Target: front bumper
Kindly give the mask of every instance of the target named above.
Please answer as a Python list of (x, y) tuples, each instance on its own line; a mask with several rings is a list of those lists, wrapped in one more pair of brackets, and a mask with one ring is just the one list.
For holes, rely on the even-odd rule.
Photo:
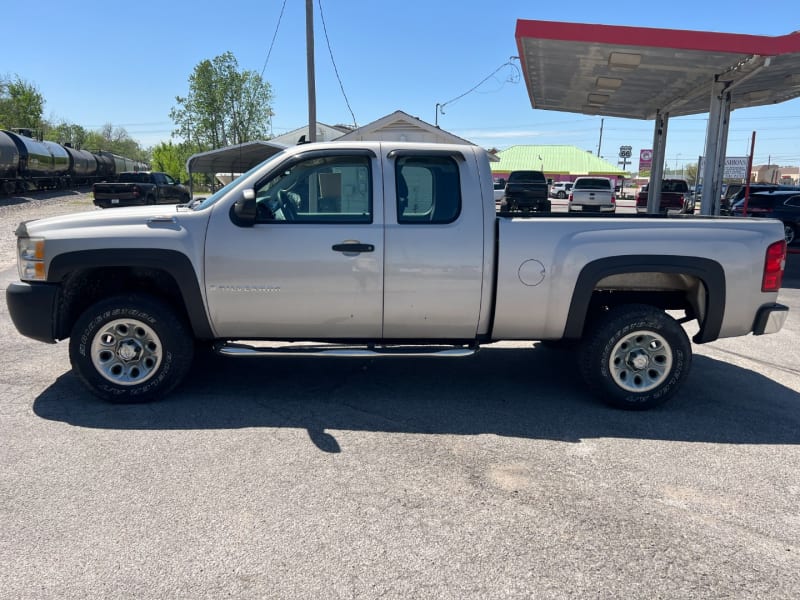
[(787, 306), (775, 303), (762, 305), (757, 312), (753, 327), (753, 334), (756, 335), (770, 334), (778, 332), (783, 326), (788, 315), (789, 308)]
[(58, 284), (14, 282), (8, 286), (6, 293), (6, 299), (11, 319), (19, 333), (29, 338), (48, 343), (55, 343), (54, 330), (56, 301), (58, 296), (59, 288)]

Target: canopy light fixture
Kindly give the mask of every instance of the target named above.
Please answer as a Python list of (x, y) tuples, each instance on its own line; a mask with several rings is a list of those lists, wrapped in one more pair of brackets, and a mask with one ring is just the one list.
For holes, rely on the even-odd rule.
[(587, 100), (588, 104), (592, 106), (602, 106), (606, 104), (610, 98), (610, 96), (606, 94), (600, 94), (590, 93)]
[(770, 90), (764, 89), (760, 90), (756, 90), (748, 92), (744, 95), (746, 100), (752, 102), (756, 102), (766, 100), (770, 95)]
[(635, 69), (641, 64), (641, 55), (639, 54), (615, 52), (611, 52), (608, 62), (610, 68), (614, 68)]
[(599, 76), (596, 80), (596, 86), (595, 86), (598, 91), (603, 91), (612, 92), (617, 90), (621, 85), (623, 80), (619, 78), (615, 78)]

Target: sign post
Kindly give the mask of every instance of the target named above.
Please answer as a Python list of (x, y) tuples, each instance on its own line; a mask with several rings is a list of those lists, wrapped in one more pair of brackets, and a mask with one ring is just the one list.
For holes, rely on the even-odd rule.
[[(623, 171), (625, 171), (632, 155), (632, 146), (624, 145), (620, 147), (619, 152), (619, 156), (622, 160), (617, 163), (622, 165)], [(621, 179), (622, 181), (620, 188), (620, 195), (623, 196), (624, 194), (624, 183), (625, 179), (624, 174)]]

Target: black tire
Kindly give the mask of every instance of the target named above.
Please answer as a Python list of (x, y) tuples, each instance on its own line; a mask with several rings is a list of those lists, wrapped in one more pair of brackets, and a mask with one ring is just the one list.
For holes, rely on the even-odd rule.
[(77, 320), (72, 330), (69, 346), (70, 361), (76, 374), (96, 396), (113, 403), (142, 403), (160, 399), (170, 392), (182, 381), (189, 369), (193, 358), (194, 343), (187, 324), (169, 306), (150, 296), (139, 294), (126, 294), (105, 299), (88, 308)]
[(557, 198), (562, 199), (566, 198), (566, 193), (563, 191), (559, 191), (557, 194)]
[(616, 307), (601, 315), (588, 325), (580, 360), (582, 374), (589, 387), (604, 401), (614, 407), (631, 410), (646, 410), (662, 404), (678, 390), (690, 369), (692, 353), (690, 342), (682, 326), (665, 312), (648, 305), (631, 304)]
[(793, 224), (789, 223), (784, 223), (784, 227), (786, 244), (789, 245), (794, 244), (797, 240), (797, 232), (796, 228)]
[(150, 205), (154, 205), (156, 204), (156, 200), (155, 196), (149, 194), (146, 198), (145, 204)]

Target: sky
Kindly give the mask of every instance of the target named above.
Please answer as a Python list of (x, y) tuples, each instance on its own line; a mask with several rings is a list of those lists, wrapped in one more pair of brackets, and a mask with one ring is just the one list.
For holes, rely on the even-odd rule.
[[(522, 76), (514, 34), (518, 18), (778, 36), (800, 29), (800, 7), (795, 0), (705, 2), (676, 0), (666, 3), (618, 3), (576, 0), (562, 2), (446, 0), (314, 0), (316, 119), (324, 124), (367, 124), (399, 109), (486, 148), (504, 149), (523, 144), (571, 144), (616, 162), (620, 145), (632, 145), (633, 155), (652, 146), (653, 122), (605, 117), (596, 116), (533, 109)], [(45, 99), (44, 117), (57, 122), (63, 120), (95, 130), (107, 123), (123, 128), (145, 148), (170, 139), (174, 125), (168, 116), (178, 97), (188, 94), (188, 79), (197, 63), (231, 51), (242, 69), (260, 73), (273, 89), (272, 131), (275, 136), (302, 127), (308, 122), (305, 0), (157, 2), (114, 3), (86, 0), (68, 5), (47, 0), (36, 3), (8, 2), (3, 9), (4, 26), (0, 44), (0, 76), (18, 76), (37, 87)], [(756, 132), (754, 164), (800, 165), (800, 98), (778, 105), (732, 111), (727, 156), (749, 155), (752, 133)], [(707, 114), (670, 119), (666, 158), (668, 168), (681, 168), (703, 155)]]

